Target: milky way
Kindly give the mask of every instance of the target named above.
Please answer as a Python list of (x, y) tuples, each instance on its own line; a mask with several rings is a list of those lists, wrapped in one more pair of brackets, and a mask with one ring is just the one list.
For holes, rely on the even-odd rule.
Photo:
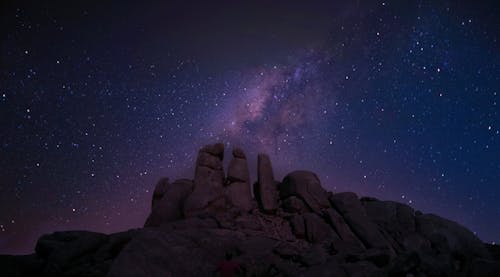
[(228, 103), (224, 103), (220, 113), (214, 115), (212, 130), (222, 130), (221, 139), (246, 145), (252, 145), (260, 151), (277, 153), (285, 145), (289, 147), (296, 143), (300, 143), (305, 139), (303, 135), (298, 137), (302, 129), (307, 129), (319, 136), (321, 130), (312, 127), (323, 126), (326, 122), (325, 114), (328, 102), (333, 100), (335, 96), (328, 81), (320, 80), (324, 76), (318, 68), (331, 61), (311, 59), (311, 57), (304, 57), (300, 64), (276, 65), (249, 70), (235, 87), (227, 88), (233, 95)]
[(159, 178), (192, 178), (197, 151), (204, 144), (223, 141), (229, 150), (236, 145), (245, 149), (254, 173), (257, 152), (269, 152), (278, 180), (295, 168), (317, 171), (325, 188), (334, 192), (345, 191), (406, 203), (418, 210), (435, 213), (463, 224), (487, 242), (500, 242), (500, 209), (498, 203), (500, 192), (500, 116), (498, 110), (500, 66), (498, 21), (499, 7), (493, 2), (475, 3), (404, 1), (376, 1), (363, 3), (356, 1), (249, 1), (237, 4), (232, 1), (167, 1), (145, 4), (121, 1), (117, 3), (58, 3), (18, 2), (5, 5), (1, 12), (0, 97), (0, 253), (30, 253), (39, 235), (57, 230), (82, 229), (103, 232), (113, 232), (142, 226), (149, 211), (152, 189)]

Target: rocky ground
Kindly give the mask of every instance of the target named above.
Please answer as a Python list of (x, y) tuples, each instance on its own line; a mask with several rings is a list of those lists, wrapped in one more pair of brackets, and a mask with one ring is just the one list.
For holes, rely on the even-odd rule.
[(325, 191), (316, 175), (308, 171), (293, 171), (280, 182), (275, 180), (269, 156), (262, 154), (258, 156), (258, 181), (251, 186), (246, 156), (241, 149), (234, 149), (226, 176), (223, 166), (224, 144), (206, 145), (199, 151), (194, 179), (182, 179), (171, 182), (166, 178), (160, 180), (153, 193), (152, 208), (144, 227), (110, 235), (83, 231), (58, 232), (42, 236), (38, 241), (34, 254), (25, 256), (0, 256), (1, 276), (213, 276), (217, 265), (227, 253), (232, 253), (241, 266), (243, 276), (500, 276), (500, 247), (482, 243), (473, 233), (456, 223), (432, 214), (423, 214), (404, 204), (365, 197), (360, 198), (353, 192), (333, 193)]

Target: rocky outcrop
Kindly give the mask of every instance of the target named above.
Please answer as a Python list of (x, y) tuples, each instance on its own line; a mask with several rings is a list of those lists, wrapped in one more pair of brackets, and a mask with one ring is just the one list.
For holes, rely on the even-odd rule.
[(344, 219), (336, 210), (332, 208), (324, 209), (324, 216), (326, 220), (333, 228), (336, 232), (340, 239), (345, 242), (353, 245), (358, 247), (358, 249), (364, 249), (363, 245), (356, 235), (352, 232), (351, 228), (347, 225)]
[(255, 194), (260, 206), (261, 210), (267, 213), (274, 213), (278, 207), (278, 184), (275, 180), (271, 162), (268, 155), (262, 153), (258, 155), (257, 170), (258, 180), (255, 186)]
[(184, 208), (183, 212), (186, 217), (201, 216), (212, 216), (219, 213), (223, 213), (229, 210), (247, 212), (254, 208), (256, 204), (252, 197), (250, 186), (250, 176), (246, 157), (243, 151), (238, 148), (233, 149), (233, 157), (229, 164), (227, 179), (224, 173), (223, 163), (224, 153), (224, 145), (220, 143), (204, 146), (199, 152), (195, 170), (194, 187), (193, 192), (189, 194), (184, 202)]
[(259, 204), (251, 196), (247, 158), (241, 149), (234, 149), (226, 178), (223, 167), (224, 147), (221, 143), (201, 148), (197, 159), (194, 180), (182, 179), (171, 183), (165, 178), (159, 181), (153, 193), (152, 209), (144, 228), (109, 235), (82, 231), (58, 232), (40, 237), (33, 255), (21, 256), (0, 256), (1, 276), (202, 276), (214, 274), (217, 264), (230, 252), (241, 266), (241, 275), (248, 276), (500, 276), (500, 247), (483, 244), (473, 233), (456, 223), (431, 214), (423, 214), (404, 204), (364, 197), (360, 199), (353, 192), (333, 193), (325, 191), (316, 175), (307, 171), (295, 171), (287, 175), (279, 186), (274, 179), (269, 156), (259, 155), (257, 190), (255, 194)]
[[(184, 203), (188, 195), (192, 192), (194, 184), (192, 180), (184, 179), (177, 180), (173, 183), (169, 185), (167, 177), (159, 181), (153, 194), (153, 201), (151, 213), (148, 217), (144, 226), (147, 227), (155, 227), (167, 222), (178, 220), (184, 217), (183, 211)], [(161, 194), (156, 192), (162, 192)]]
[(235, 148), (232, 153), (233, 157), (229, 164), (228, 170), (227, 179), (229, 183), (238, 182), (242, 182), (250, 184), (250, 175), (247, 162), (246, 156), (243, 151), (239, 148)]
[(281, 200), (281, 208), (285, 211), (291, 213), (297, 213), (302, 214), (300, 213), (310, 212), (311, 210), (301, 198), (295, 196), (291, 196)]
[(169, 178), (165, 178), (167, 177), (160, 179), (155, 187), (153, 194), (151, 206), (151, 210), (154, 210), (158, 203), (165, 194), (169, 186)]
[(233, 157), (229, 164), (227, 179), (226, 196), (232, 206), (239, 210), (247, 212), (255, 207), (251, 192), (250, 185), (250, 176), (246, 156), (242, 150), (236, 147), (233, 151)]
[(321, 187), (319, 179), (315, 173), (308, 171), (294, 171), (286, 176), (283, 180), (279, 188), (280, 198), (285, 201), (287, 198), (295, 196), (303, 200), (311, 210), (319, 214), (323, 208), (330, 208), (330, 205), (326, 191)]
[(194, 216), (206, 214), (212, 214), (225, 209), (224, 192), (224, 184), (225, 178), (223, 166), (224, 148), (224, 144), (219, 143), (211, 145), (208, 145), (204, 147), (199, 151), (195, 169), (194, 182), (194, 188), (192, 193), (187, 198), (184, 204), (184, 214), (187, 216)]
[(317, 214), (313, 213), (306, 213), (302, 215), (304, 222), (305, 229), (306, 237), (309, 242), (315, 243), (322, 242), (328, 240), (333, 240), (338, 238), (329, 225), (321, 218)]
[(365, 246), (367, 248), (377, 247), (378, 248), (385, 248), (390, 246), (377, 227), (367, 215), (365, 208), (361, 204), (356, 194), (351, 192), (332, 194), (329, 199), (333, 207), (340, 213), (341, 213), (344, 219), (353, 231)]
[(116, 233), (109, 235), (99, 233), (83, 231), (78, 231), (58, 232), (40, 237), (35, 248), (35, 254), (23, 256), (0, 256), (0, 269), (3, 276), (100, 276), (104, 276), (108, 273), (110, 265), (123, 249), (136, 234), (139, 230), (130, 230), (126, 232)]

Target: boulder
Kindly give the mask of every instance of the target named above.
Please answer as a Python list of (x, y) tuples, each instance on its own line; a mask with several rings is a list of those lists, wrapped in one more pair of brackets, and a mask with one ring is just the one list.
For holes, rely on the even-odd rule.
[(127, 231), (116, 233), (110, 234), (107, 241), (101, 245), (93, 255), (93, 260), (97, 262), (104, 262), (109, 261), (115, 258), (121, 251), (126, 244), (137, 234), (139, 229), (132, 229)]
[(286, 212), (293, 213), (301, 213), (310, 212), (311, 210), (305, 203), (302, 199), (296, 196), (291, 196), (281, 201), (281, 205), (282, 209)]
[(432, 244), (441, 243), (446, 243), (450, 251), (456, 254), (460, 254), (466, 257), (491, 258), (490, 254), (481, 241), (473, 233), (457, 223), (432, 214), (424, 214), (416, 216), (416, 228), (418, 233), (429, 240)]
[(346, 223), (343, 217), (333, 208), (328, 209), (324, 210), (324, 216), (329, 224), (331, 225), (341, 239), (346, 242), (350, 243), (354, 245), (358, 245), (359, 247), (363, 248), (361, 241), (357, 237)]
[(377, 227), (370, 219), (367, 215), (365, 210), (355, 193), (347, 192), (330, 195), (329, 199), (332, 205), (339, 213), (343, 218), (355, 235), (361, 240), (365, 247), (370, 248), (374, 247), (379, 248), (384, 248), (389, 247), (389, 244), (380, 232)]
[[(169, 185), (168, 182), (163, 183), (162, 189), (163, 193), (161, 198), (153, 199), (154, 203), (153, 208), (145, 223), (144, 227), (155, 227), (165, 223), (183, 218), (183, 209), (184, 203), (189, 194), (192, 192), (194, 184), (192, 180), (184, 179), (180, 179)], [(153, 198), (155, 198), (155, 194), (153, 194)]]
[(407, 205), (391, 201), (366, 201), (362, 201), (368, 216), (381, 230), (393, 249), (400, 251), (401, 246), (405, 244), (408, 236), (416, 232), (415, 221), (415, 213), (414, 209)]
[[(104, 234), (84, 231), (69, 231), (67, 232), (56, 232), (52, 234), (42, 236), (38, 241), (35, 250), (38, 257), (45, 260), (43, 272), (43, 276), (66, 276), (68, 271), (78, 271), (83, 273), (98, 269), (95, 265), (88, 264), (92, 259), (92, 254), (96, 252), (101, 246), (107, 242), (108, 236)], [(107, 270), (107, 264), (103, 265)]]
[(300, 171), (294, 171), (285, 176), (279, 188), (280, 198), (283, 199), (293, 196), (300, 197), (314, 212), (321, 214), (322, 209), (331, 207), (325, 190), (321, 186), (319, 179), (315, 173), (308, 171), (298, 170)]
[(287, 220), (281, 218), (277, 218), (274, 222), (274, 231), (272, 231), (276, 234), (272, 237), (275, 237), (279, 240), (286, 241), (296, 241), (296, 237), (294, 235), (290, 226), (290, 225)]
[(225, 193), (226, 197), (232, 206), (240, 210), (247, 212), (254, 208), (254, 202), (251, 193), (250, 180), (250, 176), (247, 162), (246, 157), (242, 150), (236, 147), (233, 151), (233, 158), (229, 164), (227, 180), (228, 185), (225, 189)]
[(224, 144), (222, 143), (217, 143), (213, 144), (209, 144), (202, 147), (201, 152), (205, 152), (213, 156), (215, 156), (220, 160), (222, 161), (224, 158)]
[(250, 187), (249, 183), (243, 182), (234, 182), (228, 185), (225, 189), (225, 194), (228, 200), (232, 206), (237, 208), (237, 209), (242, 211), (247, 212), (251, 210), (255, 207), (254, 202), (251, 196)]
[(154, 210), (155, 206), (161, 198), (162, 198), (166, 191), (169, 186), (169, 178), (161, 178), (157, 183), (154, 190), (152, 199), (151, 210)]
[(273, 274), (290, 275), (300, 271), (298, 264), (289, 263), (273, 252), (277, 245), (276, 240), (262, 236), (246, 236), (242, 233), (234, 230), (214, 229), (193, 229), (173, 230), (169, 232), (162, 231), (156, 228), (148, 228), (141, 231), (122, 251), (112, 264), (107, 276), (118, 276), (122, 277), (131, 276), (204, 276), (214, 274), (219, 263), (223, 260), (226, 253), (232, 253), (235, 259), (248, 276), (268, 276)]
[[(88, 249), (96, 249), (107, 239), (107, 235), (99, 233), (84, 231), (68, 231), (64, 232), (56, 232), (40, 237), (37, 242), (35, 249), (37, 256), (44, 258), (48, 258), (63, 264), (66, 260), (70, 260), (74, 256), (78, 256), (80, 253), (88, 251)], [(63, 249), (65, 253), (61, 253)]]
[(306, 234), (306, 230), (303, 216), (301, 215), (293, 215), (289, 220), (291, 229), (294, 234), (297, 238), (305, 238)]
[[(214, 170), (218, 171), (219, 170), (223, 170), (223, 166), (219, 157), (211, 154), (207, 152), (200, 151), (197, 160), (197, 167), (205, 167)], [(195, 176), (196, 178), (196, 174), (195, 172)]]
[(359, 255), (364, 252), (366, 251), (366, 249), (360, 242), (346, 241), (343, 240), (339, 238), (340, 239), (333, 239), (330, 244), (329, 247), (330, 252), (337, 257), (342, 259), (346, 259), (354, 255)]
[(277, 186), (278, 183), (274, 180), (274, 176), (272, 167), (271, 162), (268, 155), (262, 153), (258, 155), (258, 166), (257, 164), (258, 172), (258, 180), (255, 187), (255, 193), (256, 197), (259, 202), (260, 207), (263, 212), (270, 213), (274, 213), (278, 206), (278, 198), (279, 198)]
[(303, 215), (306, 233), (306, 237), (308, 241), (315, 243), (321, 242), (330, 239), (334, 239), (338, 238), (331, 228), (324, 220), (314, 213), (305, 213)]
[(232, 155), (233, 153), (233, 157), (244, 159), (246, 159), (246, 156), (244, 152), (241, 148), (237, 147), (236, 146), (233, 150)]
[(129, 231), (107, 235), (99, 233), (83, 231), (75, 231), (57, 232), (40, 237), (35, 248), (36, 253), (32, 255), (16, 256), (0, 255), (0, 267), (2, 276), (102, 276), (106, 276), (113, 259), (120, 253), (122, 249), (131, 239), (137, 232), (137, 230), (129, 230)]
[(227, 177), (229, 183), (234, 182), (244, 182), (250, 184), (250, 176), (246, 157), (242, 150), (236, 147), (233, 151), (233, 157), (229, 164), (228, 170)]
[(143, 230), (124, 248), (120, 254), (114, 261), (107, 276), (118, 276), (122, 277), (129, 276), (198, 276), (214, 272), (218, 262), (222, 260), (227, 249), (231, 249), (235, 245), (238, 238), (236, 234), (228, 233), (224, 236), (212, 234), (205, 230), (193, 229), (174, 230), (169, 232), (165, 232), (157, 229), (148, 228)]
[(392, 233), (407, 233), (415, 231), (415, 213), (414, 209), (407, 205), (399, 203), (392, 201), (363, 201), (363, 206), (364, 206), (368, 216), (372, 221), (381, 227), (385, 229), (390, 229), (395, 231)]
[(194, 186), (192, 193), (186, 198), (184, 205), (184, 215), (188, 217), (206, 214), (212, 214), (223, 211), (225, 210), (224, 187), (224, 181), (225, 177), (223, 168), (224, 146), (221, 142), (216, 144), (206, 145), (200, 150), (198, 156), (195, 169)]

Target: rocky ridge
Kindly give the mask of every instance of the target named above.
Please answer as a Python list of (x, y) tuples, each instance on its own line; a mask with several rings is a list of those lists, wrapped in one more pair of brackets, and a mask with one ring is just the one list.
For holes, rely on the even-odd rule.
[(266, 154), (258, 154), (257, 183), (251, 184), (246, 156), (240, 148), (234, 148), (226, 176), (223, 165), (224, 145), (219, 143), (206, 146), (200, 149), (196, 163), (194, 179), (182, 179), (172, 182), (167, 178), (160, 179), (153, 192), (151, 212), (142, 228), (110, 235), (83, 231), (56, 232), (39, 238), (34, 255), (20, 256), (0, 256), (0, 267), (6, 276), (201, 276), (214, 274), (217, 263), (224, 259), (226, 253), (232, 253), (241, 265), (241, 276), (500, 276), (500, 247), (483, 244), (473, 233), (456, 223), (432, 214), (424, 214), (404, 204), (365, 197), (360, 198), (353, 192), (334, 193), (325, 191), (315, 173), (301, 170), (288, 173), (281, 182), (275, 180), (270, 159)]

